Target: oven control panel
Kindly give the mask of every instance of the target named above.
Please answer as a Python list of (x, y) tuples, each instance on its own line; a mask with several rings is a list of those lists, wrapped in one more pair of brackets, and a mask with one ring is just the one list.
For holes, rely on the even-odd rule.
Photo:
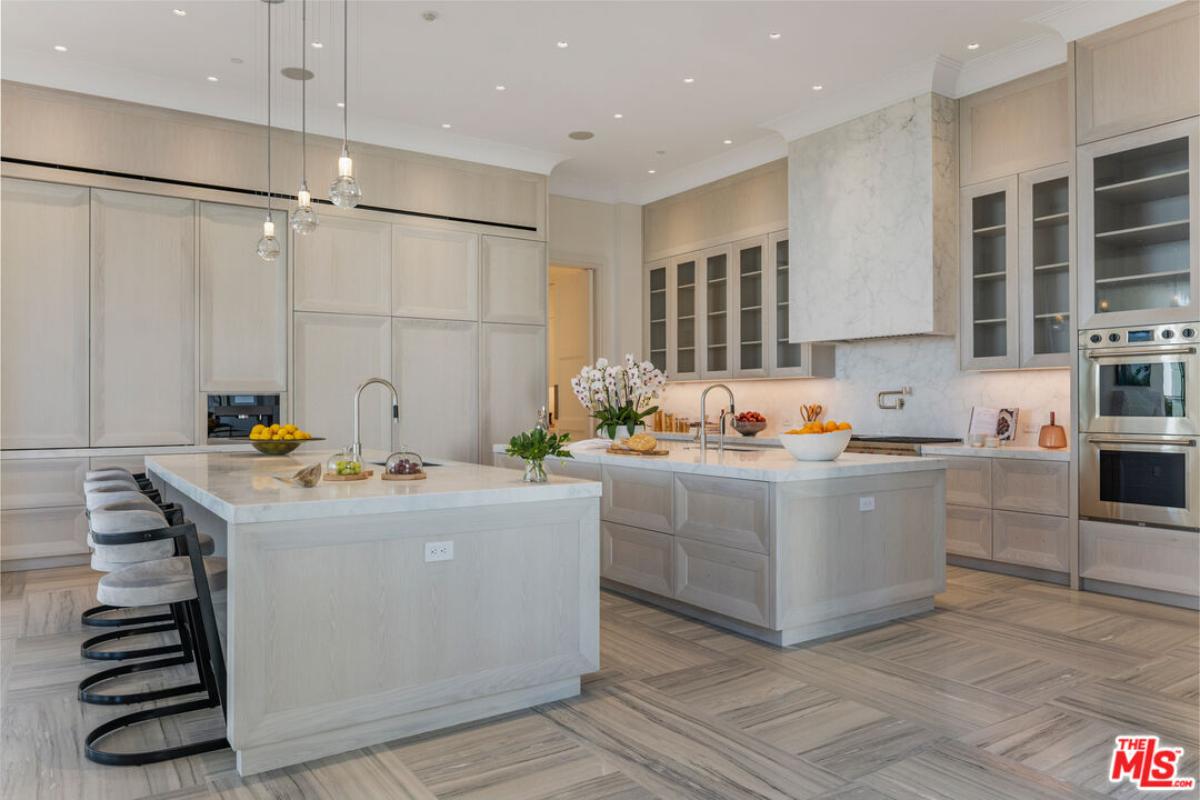
[(1079, 332), (1079, 347), (1083, 349), (1131, 346), (1163, 345), (1178, 343), (1193, 343), (1200, 342), (1200, 321), (1168, 325), (1148, 326), (1083, 331)]

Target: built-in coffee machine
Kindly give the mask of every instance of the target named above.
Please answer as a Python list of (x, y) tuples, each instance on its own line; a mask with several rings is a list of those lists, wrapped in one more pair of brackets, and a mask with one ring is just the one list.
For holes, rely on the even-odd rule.
[(251, 429), (258, 424), (269, 425), (281, 422), (280, 395), (240, 394), (210, 394), (207, 398), (207, 422), (208, 436), (209, 440), (243, 439), (248, 438)]

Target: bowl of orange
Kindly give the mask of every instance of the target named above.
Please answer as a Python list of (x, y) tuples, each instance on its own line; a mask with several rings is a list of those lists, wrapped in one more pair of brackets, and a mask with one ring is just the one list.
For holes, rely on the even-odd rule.
[(282, 424), (274, 424), (270, 426), (255, 425), (249, 435), (250, 442), (258, 452), (267, 455), (288, 455), (306, 441), (324, 441), (323, 437), (315, 437), (293, 424)]
[(780, 434), (779, 438), (783, 446), (792, 457), (800, 461), (831, 461), (837, 459), (844, 451), (848, 445), (852, 434), (852, 426), (847, 422), (838, 422), (830, 420), (823, 423), (818, 421), (809, 422), (800, 428), (795, 428)]

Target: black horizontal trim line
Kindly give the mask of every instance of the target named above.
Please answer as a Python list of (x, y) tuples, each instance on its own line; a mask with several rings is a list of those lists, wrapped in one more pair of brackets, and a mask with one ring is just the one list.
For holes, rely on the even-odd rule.
[[(94, 168), (73, 166), (7, 156), (2, 156), (0, 162), (55, 169), (88, 174), (151, 182), (195, 188), (237, 193), (266, 198), (268, 192), (179, 179), (162, 178)], [(507, 229), (534, 232), (538, 230), (535, 226), (505, 223), (462, 217), (363, 204), (358, 204), (356, 208), (361, 209), (423, 218), (487, 226)], [(296, 200), (295, 195), (271, 191), (271, 198), (285, 200)], [(313, 203), (332, 205), (330, 201), (312, 197)]]

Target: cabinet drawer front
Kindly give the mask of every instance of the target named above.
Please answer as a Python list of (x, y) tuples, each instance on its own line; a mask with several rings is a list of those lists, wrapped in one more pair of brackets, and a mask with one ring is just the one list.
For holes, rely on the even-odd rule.
[(601, 575), (605, 578), (666, 596), (671, 596), (673, 591), (673, 539), (669, 535), (632, 528), (604, 521), (601, 526)]
[(766, 483), (733, 479), (721, 479), (677, 473), (675, 477), (675, 533), (682, 536), (766, 554), (769, 547), (769, 488)]
[(1068, 464), (1064, 462), (1052, 462), (1016, 459), (997, 459), (992, 466), (992, 503), (994, 508), (998, 509), (1064, 516), (1068, 515)]
[(986, 509), (947, 505), (946, 510), (946, 552), (962, 556), (991, 559), (993, 550), (992, 512)]
[(769, 594), (769, 559), (764, 555), (675, 537), (675, 599), (737, 619), (763, 626), (770, 624)]
[(1080, 524), (1080, 577), (1197, 596), (1200, 585), (1200, 533), (1162, 529), (1082, 520)]
[(946, 481), (946, 502), (951, 504), (981, 508), (991, 508), (992, 490), (992, 459), (977, 457), (965, 457), (963, 458), (947, 458)]
[(0, 546), (0, 557), (4, 560), (40, 558), (84, 554), (89, 551), (86, 543), (87, 525), (84, 508), (80, 506), (71, 507), (7, 510), (0, 512), (0, 526), (4, 530), (3, 540)]
[(666, 533), (673, 532), (673, 476), (671, 472), (649, 469), (629, 468), (604, 465), (602, 469), (603, 495), (601, 505), (603, 520)]
[(1069, 541), (1068, 530), (1069, 522), (1067, 518), (1047, 515), (997, 510), (993, 512), (992, 524), (993, 558), (998, 561), (1064, 572), (1069, 570)]
[(36, 460), (7, 460), (0, 464), (0, 508), (11, 509), (41, 508), (84, 505), (83, 483), (88, 466), (88, 459), (40, 459)]

